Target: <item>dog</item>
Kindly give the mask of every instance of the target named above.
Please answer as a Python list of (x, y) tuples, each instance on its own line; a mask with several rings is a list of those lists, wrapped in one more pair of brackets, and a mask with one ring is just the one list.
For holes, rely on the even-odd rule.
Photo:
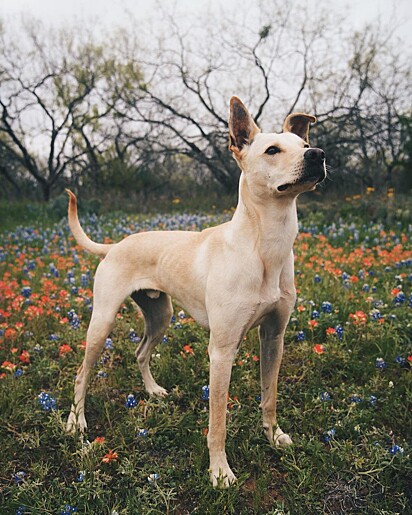
[(310, 124), (316, 121), (315, 117), (301, 113), (289, 114), (285, 120), (282, 133), (262, 133), (238, 96), (230, 99), (229, 136), (229, 149), (241, 170), (238, 205), (230, 222), (198, 232), (184, 231), (159, 231), (134, 234), (115, 244), (99, 244), (89, 239), (82, 229), (78, 220), (76, 195), (69, 191), (69, 225), (76, 242), (90, 252), (104, 257), (96, 271), (94, 286), (94, 306), (88, 331), (85, 356), (75, 379), (74, 400), (66, 427), (68, 432), (87, 429), (85, 414), (85, 396), (90, 373), (113, 326), (117, 311), (126, 297), (131, 296), (144, 314), (145, 332), (136, 354), (146, 391), (151, 395), (166, 396), (166, 390), (157, 384), (150, 371), (149, 362), (154, 346), (161, 341), (173, 313), (171, 298), (175, 299), (200, 325), (210, 330), (208, 351), (210, 362), (209, 432), (207, 437), (210, 460), (210, 479), (213, 485), (227, 487), (236, 479), (228, 463), (225, 450), (227, 401), (232, 364), (243, 337), (249, 329), (259, 326), (261, 385), (261, 404), (264, 431), (271, 445), (286, 447), (293, 443), (277, 424), (276, 407), (278, 375), (283, 352), (285, 330), (295, 303), (293, 244), (298, 232), (296, 198), (302, 192), (314, 190), (326, 177), (325, 154), (321, 149), (310, 147), (308, 137)]

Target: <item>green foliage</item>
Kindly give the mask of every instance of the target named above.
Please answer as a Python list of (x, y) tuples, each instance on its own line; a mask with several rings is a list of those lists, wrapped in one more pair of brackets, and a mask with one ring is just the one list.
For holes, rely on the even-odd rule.
[[(57, 288), (49, 297), (58, 309), (26, 321), (26, 304), (1, 323), (2, 331), (24, 320), (24, 330), (13, 339), (2, 335), (0, 362), (17, 362), (24, 374), (17, 376), (6, 368), (0, 381), (1, 441), (0, 513), (15, 513), (20, 505), (33, 514), (60, 513), (67, 503), (85, 514), (188, 513), (217, 514), (387, 514), (412, 512), (410, 418), (412, 382), (411, 365), (395, 363), (395, 357), (412, 355), (410, 317), (411, 309), (406, 303), (395, 305), (393, 288), (401, 284), (408, 299), (410, 294), (410, 246), (406, 237), (407, 219), (390, 226), (372, 225), (356, 206), (357, 217), (347, 215), (335, 230), (318, 210), (306, 208), (303, 233), (296, 245), (298, 302), (286, 335), (286, 346), (279, 386), (279, 423), (292, 437), (295, 445), (285, 451), (271, 448), (262, 434), (259, 404), (259, 345), (256, 329), (243, 341), (233, 368), (228, 405), (228, 459), (239, 480), (228, 490), (215, 490), (209, 485), (206, 437), (208, 406), (201, 398), (202, 387), (208, 383), (207, 333), (176, 308), (176, 318), (167, 331), (168, 342), (160, 344), (153, 353), (151, 366), (155, 379), (171, 393), (166, 399), (151, 399), (145, 393), (134, 353), (136, 344), (130, 340), (130, 330), (143, 333), (143, 321), (130, 300), (124, 303), (112, 333), (113, 349), (106, 349), (93, 371), (87, 401), (88, 437), (65, 435), (64, 428), (72, 397), (73, 380), (84, 353), (80, 342), (85, 339), (90, 313), (83, 299), (92, 293), (60, 294), (71, 289), (65, 275), (71, 270), (78, 286), (81, 274), (97, 265), (97, 258), (79, 253), (77, 265), (72, 258), (73, 244), (61, 224), (52, 229), (55, 239), (48, 236), (51, 254), (45, 254), (28, 276), (20, 262), (16, 265), (13, 246), (17, 240), (4, 235), (1, 244), (7, 255), (1, 266), (4, 281), (11, 272), (18, 293), (29, 277), (33, 294), (43, 295), (50, 262), (60, 263), (60, 277), (53, 280)], [(105, 216), (91, 222), (108, 235), (141, 219)], [(57, 400), (57, 411), (43, 411), (37, 399), (41, 391), (49, 392)], [(82, 323), (76, 331), (63, 319), (69, 309), (75, 309)], [(29, 253), (44, 247), (43, 233), (31, 240), (25, 251)], [(376, 301), (386, 322), (379, 323), (370, 317)], [(325, 331), (341, 323), (345, 330), (342, 339)], [(341, 268), (352, 278), (349, 287), (332, 267)], [(129, 410), (124, 403), (132, 392), (139, 404)], [(352, 316), (358, 310), (366, 314), (367, 322), (356, 323)], [(21, 364), (18, 357), (24, 349), (30, 353), (30, 363)], [(107, 464), (101, 460), (111, 450), (118, 455)], [(3, 314), (10, 301), (5, 294), (0, 305)], [(331, 312), (323, 312), (321, 306), (326, 300), (332, 304)], [(384, 358), (387, 368), (376, 368), (376, 358)], [(296, 341), (297, 330), (306, 332), (306, 340)], [(313, 349), (315, 345), (324, 345), (326, 350), (318, 355)], [(394, 444), (403, 448), (403, 452), (389, 453)], [(73, 350), (63, 354), (60, 349), (64, 343)], [(363, 282), (369, 282), (370, 292), (363, 290)], [(106, 441), (98, 444), (94, 438), (104, 436)], [(330, 400), (322, 400), (321, 393), (329, 393)], [(320, 312), (319, 318), (312, 319), (314, 309)], [(362, 269), (365, 279), (355, 281)], [(58, 335), (58, 342), (49, 339), (52, 333)], [(320, 230), (312, 236), (308, 228)]]

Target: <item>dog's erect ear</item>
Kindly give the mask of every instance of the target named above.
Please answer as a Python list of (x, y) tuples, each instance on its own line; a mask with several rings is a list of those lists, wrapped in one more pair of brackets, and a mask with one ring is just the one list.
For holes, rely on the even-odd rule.
[(283, 126), (283, 132), (291, 132), (297, 135), (301, 138), (308, 143), (309, 141), (308, 137), (309, 133), (310, 124), (316, 122), (316, 118), (314, 116), (302, 113), (292, 113), (286, 117)]
[(229, 150), (233, 152), (238, 152), (242, 149), (244, 145), (251, 143), (253, 139), (260, 130), (255, 123), (249, 112), (242, 102), (238, 97), (234, 96), (230, 98), (229, 138)]

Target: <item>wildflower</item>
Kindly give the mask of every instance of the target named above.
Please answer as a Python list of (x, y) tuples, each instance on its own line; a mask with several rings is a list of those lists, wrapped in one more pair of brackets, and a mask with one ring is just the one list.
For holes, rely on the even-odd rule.
[(127, 408), (131, 408), (136, 407), (138, 403), (134, 395), (133, 394), (129, 394), (127, 397), (125, 405)]
[(31, 288), (27, 286), (26, 286), (22, 288), (21, 293), (25, 298), (29, 298), (31, 296), (32, 292)]
[(316, 354), (322, 354), (326, 351), (326, 347), (324, 345), (320, 344), (316, 344), (312, 349)]
[(201, 400), (206, 401), (210, 400), (209, 399), (209, 386), (204, 385), (202, 388)]
[(18, 471), (20, 472), (16, 472), (12, 477), (16, 484), (23, 482), (26, 477), (26, 473), (23, 471)]
[(376, 358), (375, 364), (376, 368), (383, 370), (384, 369), (387, 367), (386, 363), (383, 358)]
[(324, 441), (327, 443), (332, 439), (333, 439), (336, 433), (335, 429), (334, 428), (330, 428), (326, 433), (324, 437)]
[(162, 343), (166, 343), (165, 344), (169, 342), (169, 338), (165, 335), (164, 337), (163, 335), (162, 342)]
[(349, 314), (349, 316), (352, 320), (354, 325), (362, 325), (366, 324), (367, 320), (367, 315), (362, 311), (357, 311), (354, 313)]
[(141, 437), (147, 437), (148, 435), (148, 430), (146, 429), (139, 429), (136, 434), (136, 436)]
[(337, 333), (335, 328), (331, 327), (330, 327), (326, 329), (326, 334), (329, 335), (336, 335)]
[(118, 453), (114, 451), (110, 450), (102, 459), (101, 461), (104, 463), (111, 464), (109, 463), (113, 462), (117, 461), (118, 457)]
[(54, 411), (57, 409), (57, 405), (56, 400), (47, 393), (43, 391), (38, 395), (38, 400), (43, 410), (48, 411)]
[(105, 343), (105, 348), (109, 350), (112, 350), (113, 348), (113, 342), (111, 338), (106, 338)]
[(362, 398), (357, 394), (354, 395), (349, 398), (349, 401), (352, 403), (354, 403), (356, 404), (362, 402)]
[(323, 402), (331, 400), (331, 394), (328, 392), (322, 392), (319, 397), (321, 398), (319, 399)]
[(22, 375), (23, 375), (23, 370), (19, 368), (17, 369), (16, 369), (14, 373), (14, 377), (18, 378), (19, 377)]
[(26, 507), (22, 505), (20, 505), (17, 509), (15, 513), (15, 515), (23, 515), (26, 511)]
[(96, 437), (93, 442), (94, 443), (99, 444), (103, 444), (105, 441), (105, 437)]
[(323, 280), (321, 278), (317, 273), (314, 277), (314, 281), (315, 283), (319, 283)]
[(60, 512), (61, 515), (70, 515), (78, 511), (78, 508), (75, 507), (70, 505), (71, 504), (66, 504), (62, 510)]
[(160, 476), (158, 475), (160, 474), (155, 473), (154, 474), (150, 474), (147, 478), (148, 482), (154, 482), (158, 480)]
[(184, 351), (188, 354), (194, 355), (194, 351), (190, 345), (185, 345), (183, 348)]
[(339, 339), (341, 340), (343, 339), (344, 329), (342, 326), (342, 325), (339, 324), (335, 326), (336, 335), (337, 334)]
[(308, 326), (309, 324), (310, 329), (316, 328), (319, 324), (316, 320), (312, 319), (313, 320), (308, 321)]
[(321, 308), (322, 312), (327, 313), (332, 313), (332, 304), (330, 302), (326, 301), (324, 302), (322, 302)]
[(404, 450), (403, 448), (399, 446), (394, 444), (389, 450), (390, 454), (395, 455), (399, 453), (401, 454), (405, 451)]
[(84, 471), (80, 471), (78, 476), (76, 480), (78, 482), (83, 482), (85, 477), (85, 473)]
[(394, 361), (396, 362), (394, 363), (397, 363), (402, 366), (405, 366), (407, 362), (406, 358), (405, 358), (401, 356), (396, 356)]
[(108, 377), (108, 374), (104, 371), (100, 370), (97, 374), (98, 379), (99, 378), (103, 378), (103, 379)]
[(185, 313), (182, 309), (181, 311), (179, 311), (178, 315), (180, 319), (184, 319), (187, 318)]
[(69, 345), (65, 344), (64, 344), (59, 347), (59, 355), (60, 357), (69, 353), (73, 351), (73, 350)]
[(8, 361), (4, 361), (1, 366), (1, 368), (4, 368), (10, 371), (12, 371), (18, 366)]
[(296, 340), (299, 341), (304, 341), (305, 339), (305, 335), (304, 331), (298, 331), (298, 333), (296, 335)]
[(370, 395), (370, 397), (369, 401), (372, 406), (375, 406), (377, 402), (377, 397), (373, 396), (374, 395)]

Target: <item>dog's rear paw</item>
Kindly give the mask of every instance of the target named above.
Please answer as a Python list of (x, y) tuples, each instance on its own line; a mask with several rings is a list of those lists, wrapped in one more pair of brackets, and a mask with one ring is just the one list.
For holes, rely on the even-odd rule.
[(162, 397), (166, 397), (168, 394), (167, 390), (160, 386), (156, 384), (156, 385), (150, 388), (147, 388), (147, 392), (152, 396)]
[(293, 444), (292, 440), (291, 439), (288, 434), (286, 434), (279, 428), (281, 427), (277, 427), (274, 435), (273, 438), (274, 445), (277, 447), (284, 448), (289, 446)]
[(235, 476), (228, 465), (221, 467), (214, 467), (209, 470), (210, 476), (210, 480), (214, 488), (227, 488), (237, 480)]

